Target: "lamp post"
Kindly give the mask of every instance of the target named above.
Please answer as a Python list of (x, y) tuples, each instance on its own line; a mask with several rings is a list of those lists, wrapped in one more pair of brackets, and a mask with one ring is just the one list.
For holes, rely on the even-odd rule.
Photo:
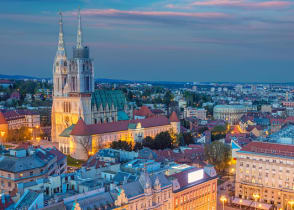
[[(290, 204), (291, 210), (292, 210), (292, 206), (294, 205), (294, 200), (289, 200), (291, 201), (288, 201), (289, 206)], [(287, 204), (287, 208), (288, 210), (288, 206)]]
[(220, 198), (221, 203), (222, 201), (223, 206), (223, 210), (224, 210), (224, 205), (226, 201), (227, 203), (227, 199), (223, 194)]
[(260, 196), (256, 191), (254, 194), (253, 192), (253, 196), (255, 200), (255, 209), (257, 209), (257, 201), (260, 197)]
[(241, 208), (242, 204), (243, 200), (241, 199), (239, 200), (240, 210), (242, 207)]

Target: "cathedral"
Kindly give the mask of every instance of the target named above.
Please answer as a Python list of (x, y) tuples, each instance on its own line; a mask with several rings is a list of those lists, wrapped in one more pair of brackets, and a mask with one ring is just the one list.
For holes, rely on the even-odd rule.
[(77, 159), (87, 160), (89, 156), (95, 153), (100, 148), (108, 147), (114, 141), (120, 140), (127, 141), (131, 143), (142, 141), (146, 136), (155, 137), (159, 132), (169, 131), (178, 134), (180, 131), (180, 122), (175, 112), (169, 117), (158, 115), (149, 115), (145, 118), (133, 119), (133, 113), (132, 108), (128, 106), (125, 95), (119, 90), (95, 90), (94, 84), (94, 68), (93, 61), (90, 57), (90, 52), (88, 47), (83, 44), (80, 10), (78, 13), (78, 25), (76, 46), (73, 47), (73, 54), (71, 59), (67, 57), (64, 40), (62, 15), (60, 12), (58, 47), (53, 66), (53, 84), (52, 125), (51, 135), (52, 141), (58, 143), (60, 151)]
[(53, 142), (57, 142), (61, 145), (67, 145), (62, 148), (64, 153), (69, 153), (70, 144), (66, 138), (60, 136), (61, 133), (67, 128), (77, 123), (78, 119), (82, 118), (86, 124), (96, 124), (110, 122), (116, 122), (120, 120), (128, 120), (132, 115), (132, 109), (128, 105), (124, 94), (118, 90), (95, 90), (94, 75), (94, 68), (93, 59), (90, 58), (90, 52), (88, 47), (83, 44), (83, 36), (81, 22), (80, 10), (78, 13), (78, 23), (76, 44), (73, 48), (72, 58), (68, 58), (65, 47), (62, 15), (60, 12), (58, 46), (53, 66), (53, 95), (52, 114), (51, 118), (52, 122), (52, 127), (51, 134)]

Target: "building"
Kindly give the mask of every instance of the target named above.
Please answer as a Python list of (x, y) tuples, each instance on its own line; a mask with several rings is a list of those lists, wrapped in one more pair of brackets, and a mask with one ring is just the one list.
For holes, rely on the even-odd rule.
[(52, 141), (64, 144), (63, 138), (59, 138), (59, 134), (66, 128), (76, 123), (81, 116), (87, 124), (91, 124), (109, 122), (115, 122), (121, 119), (125, 120), (132, 116), (132, 110), (128, 105), (124, 94), (118, 90), (98, 90), (94, 91), (94, 66), (93, 61), (90, 57), (90, 52), (88, 47), (83, 45), (81, 22), (81, 17), (79, 12), (78, 19), (78, 28), (76, 45), (73, 49), (73, 55), (71, 59), (68, 58), (66, 53), (64, 40), (62, 17), (60, 13), (58, 47), (53, 66), (53, 99), (51, 120), (52, 128), (51, 134), (52, 138)]
[(63, 173), (66, 169), (66, 156), (57, 150), (53, 148), (53, 149), (34, 148), (24, 149), (11, 149), (7, 150), (1, 147), (0, 164), (0, 186), (1, 192), (10, 193), (16, 189), (18, 183), (24, 183), (36, 180), (38, 178), (46, 177), (50, 175)]
[(143, 140), (146, 136), (154, 137), (161, 132), (168, 131), (172, 131), (175, 133), (180, 133), (180, 122), (175, 112), (173, 112), (169, 119), (166, 117), (161, 115), (143, 119), (118, 121), (119, 122), (112, 122), (100, 124), (87, 124), (81, 117), (77, 123), (70, 126), (63, 131), (60, 135), (64, 140), (60, 144), (59, 146), (62, 152), (69, 154), (73, 157), (77, 159), (88, 159), (88, 153), (94, 154), (98, 149), (103, 147), (108, 146), (114, 141), (123, 140), (132, 143), (139, 142)]
[[(0, 117), (3, 118), (3, 116), (8, 126), (8, 129), (18, 129), (22, 127), (33, 128), (40, 127), (40, 114), (35, 111), (29, 110), (19, 109), (17, 110), (1, 110), (0, 115), (4, 115)], [(4, 123), (4, 122), (5, 121), (1, 122)]]
[(287, 209), (287, 202), (294, 199), (294, 172), (293, 168), (294, 162), (294, 146), (262, 142), (251, 142), (245, 146), (240, 150), (236, 152), (237, 156), (236, 173), (235, 195), (237, 198), (241, 198), (245, 200), (255, 200), (254, 195), (258, 195), (259, 199), (255, 201), (274, 205), (280, 209)]
[(0, 86), (4, 88), (8, 88), (8, 87), (13, 85), (13, 82), (9, 80), (4, 79), (0, 79)]
[(39, 134), (40, 122), (40, 116), (41, 115), (36, 112), (29, 110), (1, 110), (0, 113), (0, 140), (1, 142), (5, 142), (9, 130), (19, 129), (23, 127), (28, 128), (34, 138), (37, 138), (38, 132)]
[(168, 180), (164, 174), (158, 174), (150, 175), (145, 172), (141, 172), (141, 173), (137, 180), (129, 183), (124, 184), (108, 192), (89, 192), (74, 196), (64, 199), (64, 204), (66, 207), (66, 209), (93, 209), (97, 208), (106, 209), (114, 209), (121, 210), (125, 209), (136, 210), (136, 209), (147, 210), (151, 209), (158, 210), (172, 210), (172, 183)]
[(290, 107), (288, 108), (293, 107), (294, 107), (294, 101), (283, 101), (282, 104), (284, 107)]
[(27, 190), (21, 198), (17, 202), (14, 206), (14, 209), (25, 209), (32, 210), (39, 209), (44, 207), (44, 196), (42, 192), (35, 191), (31, 190)]
[(206, 109), (202, 108), (198, 108), (188, 107), (185, 109), (186, 114), (185, 112), (185, 117), (195, 117), (201, 120), (207, 120), (206, 113), (207, 113)]
[(243, 115), (247, 112), (247, 108), (245, 106), (241, 105), (217, 105), (214, 107), (213, 114), (214, 119), (219, 120), (224, 120), (230, 124), (232, 125), (237, 124)]
[(174, 174), (169, 177), (173, 184), (173, 202), (174, 210), (186, 209), (209, 210), (217, 210), (217, 175), (213, 167), (208, 166), (203, 169), (194, 168), (190, 169)]
[(261, 112), (266, 113), (271, 113), (272, 112), (272, 108), (271, 105), (262, 105), (261, 108)]

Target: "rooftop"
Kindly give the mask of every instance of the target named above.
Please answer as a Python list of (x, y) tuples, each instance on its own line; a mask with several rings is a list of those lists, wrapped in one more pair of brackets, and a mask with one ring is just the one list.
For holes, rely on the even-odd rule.
[(261, 154), (272, 155), (287, 157), (294, 157), (294, 144), (293, 146), (291, 145), (278, 144), (265, 142), (251, 142), (242, 148), (239, 152), (248, 152)]
[(71, 135), (83, 136), (107, 133), (122, 131), (127, 130), (130, 128), (129, 124), (136, 124), (140, 123), (143, 128), (153, 127), (166, 125), (170, 124), (170, 121), (164, 116), (154, 116), (156, 117), (152, 117), (144, 119), (130, 120), (113, 122), (98, 124), (94, 124), (86, 125), (83, 119), (81, 117), (79, 120), (77, 124), (75, 125), (70, 134)]

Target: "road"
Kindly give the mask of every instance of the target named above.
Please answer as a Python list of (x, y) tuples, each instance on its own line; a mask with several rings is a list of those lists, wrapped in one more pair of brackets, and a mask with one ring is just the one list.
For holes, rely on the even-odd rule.
[[(220, 202), (220, 197), (224, 195), (228, 200), (229, 198), (229, 194), (227, 193), (229, 193), (227, 189), (227, 185), (229, 184), (231, 185), (233, 184), (233, 180), (231, 177), (231, 179), (218, 186), (218, 201), (217, 210), (223, 210), (223, 205), (221, 201)], [(230, 207), (226, 205), (225, 205), (224, 209), (227, 210), (236, 210), (240, 208)], [(221, 190), (221, 188), (224, 188), (224, 190)]]

